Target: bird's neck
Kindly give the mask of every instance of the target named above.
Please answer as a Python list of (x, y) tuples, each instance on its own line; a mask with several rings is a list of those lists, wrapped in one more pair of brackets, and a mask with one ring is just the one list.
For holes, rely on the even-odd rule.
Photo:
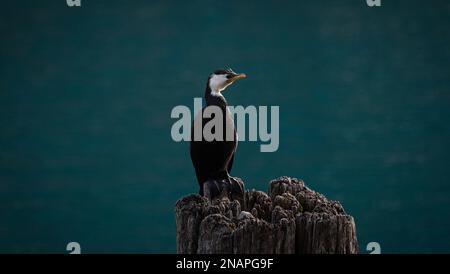
[(205, 95), (206, 105), (208, 106), (212, 105), (216, 105), (220, 107), (227, 107), (227, 102), (223, 95), (218, 91), (212, 91), (208, 84), (205, 91)]

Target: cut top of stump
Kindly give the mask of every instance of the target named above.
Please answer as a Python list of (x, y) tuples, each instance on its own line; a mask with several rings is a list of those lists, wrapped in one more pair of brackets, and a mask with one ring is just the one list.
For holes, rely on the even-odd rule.
[[(353, 218), (347, 214), (339, 202), (329, 200), (323, 195), (308, 188), (302, 180), (288, 177), (281, 177), (271, 181), (269, 185), (268, 194), (261, 191), (252, 190), (230, 195), (222, 195), (212, 200), (195, 194), (188, 195), (177, 201), (175, 208), (177, 231), (177, 252), (182, 254), (211, 253), (244, 254), (303, 253), (358, 253), (358, 246), (356, 236), (356, 230)], [(244, 183), (238, 178), (234, 178), (240, 182), (244, 190)]]

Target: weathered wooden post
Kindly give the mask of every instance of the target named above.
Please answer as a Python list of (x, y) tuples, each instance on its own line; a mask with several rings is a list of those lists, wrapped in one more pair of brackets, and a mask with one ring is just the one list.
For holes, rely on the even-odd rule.
[[(177, 231), (177, 252), (181, 254), (283, 254), (304, 253), (353, 254), (358, 252), (355, 223), (352, 217), (346, 214), (339, 202), (331, 201), (324, 196), (308, 188), (303, 181), (293, 178), (281, 177), (270, 182), (268, 193), (253, 190), (242, 192), (241, 196), (235, 194), (221, 196), (211, 201), (207, 198), (194, 194), (186, 196), (177, 201), (175, 208)], [(243, 181), (237, 179), (243, 190)]]

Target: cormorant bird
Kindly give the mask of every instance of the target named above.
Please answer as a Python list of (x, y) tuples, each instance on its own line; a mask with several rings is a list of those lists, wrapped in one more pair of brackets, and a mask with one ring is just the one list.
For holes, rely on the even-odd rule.
[[(234, 156), (237, 146), (237, 135), (232, 117), (227, 105), (227, 101), (221, 93), (236, 80), (247, 77), (242, 73), (239, 74), (230, 69), (220, 69), (213, 72), (208, 79), (204, 96), (206, 101), (206, 105), (196, 117), (192, 126), (191, 134), (190, 151), (191, 159), (194, 166), (198, 182), (200, 187), (199, 194), (205, 196), (203, 184), (208, 184), (208, 191), (211, 199), (215, 196), (219, 195), (225, 188), (231, 191), (235, 188), (239, 188), (236, 180), (229, 175), (233, 164)], [(214, 118), (213, 114), (211, 118), (204, 118), (203, 113), (208, 106), (216, 106), (220, 108), (223, 118), (221, 122), (223, 129), (223, 136), (222, 141), (217, 140), (207, 141), (202, 133), (201, 140), (194, 140), (194, 126), (199, 124), (199, 119), (202, 119), (201, 128), (203, 134), (203, 128), (208, 122)], [(230, 136), (234, 136), (231, 138), (226, 138), (227, 134), (228, 131)], [(236, 189), (237, 193), (243, 189)]]

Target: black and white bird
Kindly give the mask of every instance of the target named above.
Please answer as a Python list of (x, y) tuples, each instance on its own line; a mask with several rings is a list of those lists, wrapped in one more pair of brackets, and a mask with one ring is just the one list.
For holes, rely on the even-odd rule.
[[(230, 69), (219, 69), (210, 74), (208, 79), (204, 96), (206, 101), (206, 105), (199, 114), (195, 117), (191, 132), (190, 153), (192, 162), (194, 166), (198, 182), (200, 187), (199, 194), (204, 195), (204, 184), (212, 185), (215, 187), (208, 187), (209, 192), (220, 192), (225, 188), (233, 188), (235, 182), (230, 174), (233, 164), (238, 139), (232, 116), (228, 108), (227, 102), (222, 93), (229, 86), (237, 80), (247, 77), (242, 73), (236, 73)], [(210, 118), (205, 118), (203, 114), (208, 106), (216, 106), (220, 109), (223, 118), (221, 122), (222, 132), (223, 136), (222, 140), (206, 140), (202, 133), (202, 139), (194, 140), (194, 129), (195, 125), (200, 125), (202, 131), (206, 124), (215, 117), (212, 114)], [(207, 193), (211, 196), (219, 195), (221, 193)], [(226, 183), (228, 186), (221, 185)], [(201, 124), (199, 123), (201, 118)]]

